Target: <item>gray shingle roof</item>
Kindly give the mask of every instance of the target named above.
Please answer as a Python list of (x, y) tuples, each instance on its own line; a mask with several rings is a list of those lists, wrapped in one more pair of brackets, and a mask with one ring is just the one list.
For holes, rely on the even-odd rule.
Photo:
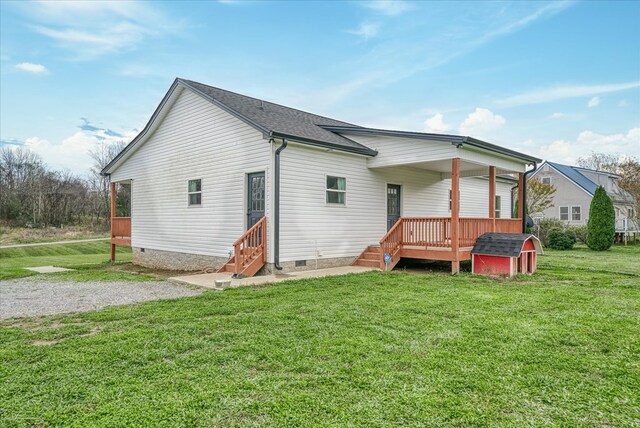
[(357, 125), (321, 116), (225, 90), (184, 79), (178, 79), (184, 84), (188, 86), (234, 113), (265, 132), (276, 136), (296, 138), (310, 143), (314, 142), (327, 147), (333, 147), (342, 150), (374, 156), (378, 152), (345, 137), (325, 129), (321, 126), (344, 126), (357, 127)]
[(594, 195), (596, 188), (597, 190), (598, 185), (580, 173), (576, 167), (555, 163), (547, 161), (548, 164), (571, 180), (579, 186), (588, 192), (592, 195)]
[[(620, 177), (616, 174), (602, 171), (593, 170), (546, 161), (547, 165), (548, 164), (593, 196), (599, 185), (580, 172), (582, 171), (595, 173), (613, 177)], [(627, 192), (621, 189), (617, 193), (613, 192), (607, 191), (608, 196), (615, 202), (629, 202), (633, 201), (633, 196)]]
[(536, 241), (538, 240), (534, 235), (528, 234), (494, 233), (485, 233), (477, 239), (471, 252), (471, 254), (491, 255), (514, 257), (518, 257), (524, 244), (527, 239), (532, 238)]

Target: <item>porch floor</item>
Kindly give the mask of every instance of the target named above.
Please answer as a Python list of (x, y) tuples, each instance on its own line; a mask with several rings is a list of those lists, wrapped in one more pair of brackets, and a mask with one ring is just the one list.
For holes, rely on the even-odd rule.
[(309, 278), (318, 278), (322, 277), (344, 275), (354, 273), (359, 273), (380, 269), (358, 266), (344, 266), (340, 267), (312, 270), (293, 272), (282, 274), (276, 274), (249, 277), (238, 279), (232, 279), (230, 273), (215, 273), (186, 275), (169, 278), (169, 280), (207, 288), (215, 289), (215, 280), (231, 280), (231, 287), (258, 285), (294, 280)]

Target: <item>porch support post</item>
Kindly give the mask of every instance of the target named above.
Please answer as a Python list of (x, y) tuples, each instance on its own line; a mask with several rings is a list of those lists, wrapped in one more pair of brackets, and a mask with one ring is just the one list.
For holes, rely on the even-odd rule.
[(523, 173), (519, 173), (518, 178), (518, 219), (522, 220), (524, 217), (524, 175)]
[(490, 166), (489, 169), (489, 218), (493, 219), (492, 224), (492, 232), (495, 232), (496, 228), (495, 227), (495, 213), (496, 191), (496, 166)]
[(110, 186), (110, 218), (111, 252), (111, 261), (114, 262), (116, 254), (116, 246), (113, 242), (114, 234), (114, 220), (116, 216), (116, 183), (111, 181)]
[(459, 198), (460, 162), (460, 158), (452, 158), (451, 192), (452, 190), (451, 199), (451, 249), (453, 254), (452, 267), (452, 274), (458, 274), (460, 269), (459, 250), (459, 218), (460, 202)]

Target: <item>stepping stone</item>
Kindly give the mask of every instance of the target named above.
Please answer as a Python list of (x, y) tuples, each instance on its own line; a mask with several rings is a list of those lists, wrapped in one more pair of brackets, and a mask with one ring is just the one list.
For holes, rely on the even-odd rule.
[(32, 271), (39, 273), (53, 273), (70, 271), (74, 271), (76, 269), (70, 269), (58, 267), (50, 266), (41, 266), (39, 267), (34, 267), (24, 268), (24, 269)]

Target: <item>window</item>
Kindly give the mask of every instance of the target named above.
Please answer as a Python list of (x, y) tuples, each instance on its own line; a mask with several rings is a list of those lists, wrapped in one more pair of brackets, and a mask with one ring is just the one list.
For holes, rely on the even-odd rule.
[(546, 185), (551, 185), (551, 177), (543, 177), (542, 179), (542, 183)]
[(495, 212), (494, 217), (496, 218), (500, 218), (501, 216), (501, 196), (497, 195), (495, 197)]
[(628, 211), (628, 218), (634, 218), (634, 210), (633, 208), (629, 208)]
[(581, 206), (573, 206), (571, 211), (572, 213), (572, 221), (581, 221)]
[(342, 177), (328, 176), (326, 178), (326, 203), (331, 204), (335, 204), (346, 205), (346, 178)]
[(568, 221), (569, 219), (569, 207), (565, 206), (566, 207), (560, 207), (559, 210), (560, 216), (560, 220)]
[(449, 203), (448, 208), (450, 212), (452, 209), (452, 190), (450, 189), (448, 193)]
[(188, 206), (196, 206), (201, 205), (202, 199), (201, 194), (202, 192), (201, 179), (194, 180), (188, 180)]

